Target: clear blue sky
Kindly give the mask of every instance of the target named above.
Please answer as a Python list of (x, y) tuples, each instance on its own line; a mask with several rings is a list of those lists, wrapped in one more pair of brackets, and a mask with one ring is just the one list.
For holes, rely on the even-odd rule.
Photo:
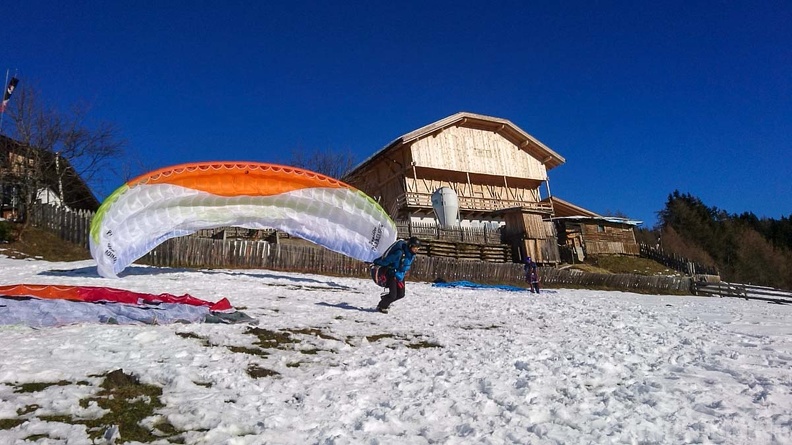
[[(775, 219), (792, 214), (792, 1), (596, 1), (542, 2), (518, 1), (171, 1), (25, 1), (5, 5), (1, 30), (0, 65), (36, 87), (50, 104), (64, 110), (79, 101), (92, 104), (91, 117), (116, 124), (130, 148), (123, 170), (133, 175), (164, 166), (191, 161), (234, 160), (286, 163), (295, 148), (350, 150), (361, 160), (401, 135), (461, 110), (509, 119), (566, 158), (567, 163), (549, 172), (552, 194), (599, 213), (620, 212), (652, 226), (669, 193), (677, 189), (731, 213), (750, 212)], [(109, 181), (93, 186), (101, 200), (127, 178), (108, 173)]]

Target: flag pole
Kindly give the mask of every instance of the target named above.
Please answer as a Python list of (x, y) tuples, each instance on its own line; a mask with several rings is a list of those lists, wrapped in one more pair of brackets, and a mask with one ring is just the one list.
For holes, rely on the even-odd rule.
[[(2, 133), (2, 126), (5, 112), (5, 108), (3, 107), (2, 113), (0, 113), (0, 136)], [(3, 85), (6, 86), (8, 83), (8, 78), (10, 70), (11, 69), (7, 69), (6, 75), (5, 77), (5, 81)]]

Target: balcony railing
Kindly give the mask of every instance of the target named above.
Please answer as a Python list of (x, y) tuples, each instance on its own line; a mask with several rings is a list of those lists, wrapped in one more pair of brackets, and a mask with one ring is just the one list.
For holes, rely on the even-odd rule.
[[(521, 207), (542, 212), (552, 213), (552, 207), (549, 203), (525, 201), (507, 199), (476, 197), (467, 197), (459, 196), (458, 198), (460, 211), (493, 211), (517, 207)], [(426, 193), (408, 192), (397, 198), (397, 208), (421, 208), (432, 209), (431, 194)]]

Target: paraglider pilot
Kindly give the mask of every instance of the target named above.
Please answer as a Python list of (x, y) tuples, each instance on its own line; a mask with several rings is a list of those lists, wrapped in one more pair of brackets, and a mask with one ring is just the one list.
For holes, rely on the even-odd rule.
[(414, 259), (421, 245), (420, 239), (412, 237), (407, 240), (398, 240), (388, 249), (384, 255), (373, 262), (378, 267), (385, 270), (386, 281), (385, 285), (388, 289), (388, 293), (382, 296), (377, 308), (378, 312), (387, 313), (390, 305), (397, 300), (404, 298), (405, 294), (405, 285), (404, 281), (405, 275), (409, 270)]

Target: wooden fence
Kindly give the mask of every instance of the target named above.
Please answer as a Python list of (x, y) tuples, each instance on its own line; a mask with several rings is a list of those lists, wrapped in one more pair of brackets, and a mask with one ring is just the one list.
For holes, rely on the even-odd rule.
[[(278, 244), (249, 240), (217, 240), (193, 237), (182, 237), (169, 240), (157, 247), (141, 259), (142, 263), (164, 267), (203, 268), (254, 268), (342, 276), (369, 277), (369, 270), (367, 264), (319, 247), (282, 243)], [(468, 281), (487, 284), (507, 284), (525, 287), (522, 265), (513, 263), (500, 263), (418, 255), (409, 274), (409, 280), (430, 282), (443, 281)], [(646, 276), (623, 274), (596, 274), (573, 270), (543, 267), (539, 269), (543, 286), (614, 289), (644, 293), (669, 294), (691, 294), (691, 279), (686, 277)]]
[(642, 242), (639, 247), (641, 257), (647, 258), (657, 262), (686, 275), (690, 276), (703, 275), (718, 276), (719, 274), (716, 268), (704, 265), (674, 254), (667, 254), (661, 249), (657, 249)]
[[(497, 229), (483, 228), (440, 228), (434, 225), (402, 221), (397, 223), (399, 237), (417, 236), (426, 242), (425, 254), (432, 257), (443, 257), (458, 260), (477, 260), (496, 263), (508, 263), (512, 260), (510, 246), (500, 243), (500, 233)], [(60, 238), (88, 249), (90, 224), (94, 214), (88, 211), (73, 211), (67, 208), (48, 204), (39, 204), (33, 206), (29, 214), (33, 224), (57, 234)], [(713, 269), (677, 256), (668, 255), (645, 244), (640, 245), (641, 256), (660, 262), (668, 267), (691, 276), (699, 274), (717, 275), (717, 271)], [(271, 232), (263, 235), (261, 231), (236, 228), (221, 228), (199, 233), (196, 237), (209, 237), (226, 239), (227, 235), (235, 241), (244, 240), (256, 241), (262, 237), (273, 239)], [(251, 265), (260, 261), (262, 247), (248, 247), (252, 258), (237, 261), (241, 267), (268, 267), (264, 264)], [(191, 252), (172, 253), (172, 249), (167, 249), (177, 265), (179, 256), (190, 256)], [(196, 262), (191, 259), (191, 264), (201, 264)], [(213, 267), (222, 267), (216, 263)], [(341, 264), (342, 269), (348, 266)], [(610, 281), (616, 279), (611, 276)], [(148, 260), (155, 261), (153, 257)]]
[[(142, 258), (139, 262), (163, 267), (206, 268), (258, 268), (342, 276), (368, 277), (368, 266), (364, 263), (317, 246), (286, 243), (273, 243), (251, 239), (212, 239), (192, 236), (176, 238), (166, 241)], [(448, 257), (419, 255), (410, 270), (409, 279), (417, 281), (470, 281), (488, 284), (506, 284), (525, 286), (521, 264), (507, 262), (481, 261), (478, 257), (495, 245), (480, 246), (478, 253), (463, 252), (465, 243), (428, 240), (427, 249), (463, 249)], [(575, 270), (541, 267), (540, 272), (543, 287), (562, 287), (603, 288), (648, 293), (691, 293), (693, 284), (690, 277), (645, 276), (622, 274), (595, 274)], [(65, 240), (87, 247), (92, 213), (71, 211), (51, 205), (37, 205), (30, 214), (34, 225), (52, 231)], [(495, 255), (500, 255), (496, 249), (488, 251)]]
[(613, 289), (643, 293), (672, 294), (691, 294), (692, 277), (665, 276), (650, 276), (630, 274), (606, 274), (590, 273), (572, 269), (541, 268), (541, 280), (544, 285), (550, 284), (554, 287), (571, 287), (590, 288)]
[(89, 239), (90, 223), (95, 213), (83, 210), (75, 211), (65, 207), (48, 204), (39, 204), (33, 206), (28, 214), (32, 225), (46, 230), (56, 234), (60, 238), (88, 249), (89, 243)]
[(783, 304), (792, 304), (792, 292), (768, 287), (748, 285), (744, 284), (721, 282), (716, 283), (698, 282), (693, 283), (693, 295), (743, 298), (747, 300), (760, 300)]
[(250, 240), (221, 240), (193, 237), (180, 237), (166, 240), (139, 260), (143, 263), (163, 267), (204, 268), (258, 268), (310, 273), (364, 277), (368, 275), (368, 266), (364, 263), (341, 254), (319, 247), (266, 242)]

